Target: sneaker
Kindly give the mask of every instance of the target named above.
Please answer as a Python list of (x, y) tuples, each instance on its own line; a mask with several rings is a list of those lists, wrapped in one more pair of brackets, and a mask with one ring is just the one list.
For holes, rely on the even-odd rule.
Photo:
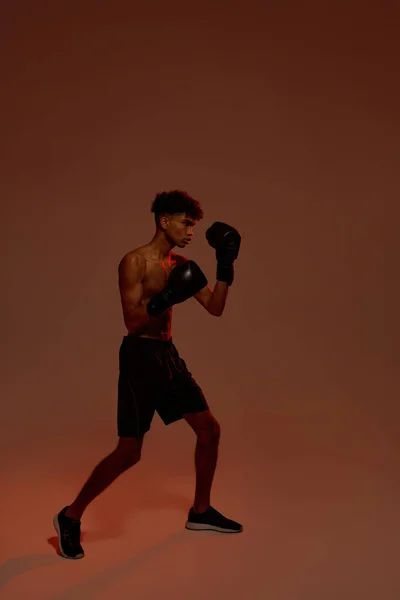
[(53, 519), (53, 523), (59, 537), (59, 546), (61, 554), (63, 557), (71, 559), (79, 559), (84, 557), (84, 552), (80, 544), (80, 538), (81, 532), (80, 528), (81, 522), (70, 518), (64, 515), (69, 506), (65, 506)]
[(212, 530), (225, 533), (238, 533), (243, 531), (243, 526), (236, 522), (228, 519), (212, 507), (209, 507), (208, 510), (202, 513), (195, 513), (193, 507), (189, 511), (188, 519), (186, 523), (186, 529), (195, 530)]

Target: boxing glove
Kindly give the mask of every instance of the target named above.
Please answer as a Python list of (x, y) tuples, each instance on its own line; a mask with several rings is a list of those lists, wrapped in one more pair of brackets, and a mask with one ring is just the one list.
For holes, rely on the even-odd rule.
[(206, 232), (206, 238), (211, 247), (216, 250), (217, 270), (217, 280), (225, 282), (229, 285), (233, 285), (234, 271), (233, 262), (237, 259), (240, 247), (241, 237), (238, 231), (234, 228), (222, 222), (215, 222)]
[(164, 289), (152, 298), (147, 305), (148, 314), (155, 317), (160, 315), (166, 310), (175, 304), (183, 302), (194, 295), (207, 285), (207, 279), (197, 264), (190, 260), (174, 268), (171, 272), (166, 285)]

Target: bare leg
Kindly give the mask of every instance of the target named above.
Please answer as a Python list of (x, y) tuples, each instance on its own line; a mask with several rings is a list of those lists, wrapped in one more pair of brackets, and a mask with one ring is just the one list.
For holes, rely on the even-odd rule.
[(199, 435), (197, 442), (195, 452), (196, 484), (194, 504), (194, 511), (198, 513), (206, 511), (210, 505), (211, 488), (216, 468), (218, 455), (218, 439), (213, 438), (203, 439)]
[(186, 528), (190, 530), (213, 530), (228, 533), (238, 533), (243, 531), (243, 525), (227, 518), (210, 505), (210, 493), (217, 462), (220, 433), (220, 426), (213, 416), (208, 410), (194, 415), (184, 415), (184, 417), (194, 430), (197, 436), (197, 441), (195, 455), (196, 477), (196, 486), (194, 503), (189, 512)]
[(185, 418), (197, 435), (197, 440), (195, 452), (196, 485), (195, 492), (195, 497), (193, 507), (196, 513), (204, 512), (210, 507), (210, 501), (211, 489), (217, 464), (220, 433), (220, 426), (213, 416), (207, 410), (206, 412), (190, 415), (185, 415)]
[(66, 512), (66, 516), (73, 519), (80, 520), (86, 507), (116, 479), (116, 478), (135, 464), (140, 460), (143, 438), (139, 439), (129, 438), (120, 438), (117, 448), (97, 465), (75, 500), (69, 507)]

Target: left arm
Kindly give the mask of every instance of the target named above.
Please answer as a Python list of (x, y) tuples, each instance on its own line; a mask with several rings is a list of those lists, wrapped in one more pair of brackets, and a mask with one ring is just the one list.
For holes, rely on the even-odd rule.
[(232, 285), (234, 277), (234, 269), (233, 265), (238, 256), (241, 241), (241, 237), (238, 231), (234, 228), (222, 222), (214, 222), (212, 226), (206, 231), (206, 238), (210, 246), (216, 250), (217, 268), (217, 280), (213, 292), (207, 285), (194, 296), (206, 309), (209, 313), (215, 316), (221, 316), (224, 310), (229, 288)]
[[(233, 264), (237, 257), (241, 241), (241, 237), (237, 230), (230, 226), (220, 222), (216, 222), (206, 231), (206, 237), (210, 245), (216, 249), (217, 265), (217, 280), (213, 290), (207, 285), (194, 295), (195, 299), (213, 316), (221, 316), (224, 311), (230, 285), (232, 284), (234, 275)], [(185, 257), (179, 255), (175, 255), (177, 264), (187, 261)]]
[(224, 310), (229, 288), (228, 284), (224, 282), (218, 281), (212, 291), (209, 286), (206, 286), (196, 294), (193, 296), (212, 316), (221, 316)]

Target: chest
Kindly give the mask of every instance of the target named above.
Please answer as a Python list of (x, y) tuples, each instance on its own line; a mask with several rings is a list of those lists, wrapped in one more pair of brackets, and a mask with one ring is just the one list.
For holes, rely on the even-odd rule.
[(166, 285), (169, 275), (176, 265), (176, 260), (171, 260), (171, 261), (162, 263), (160, 262), (147, 262), (145, 276), (143, 282), (143, 290), (147, 296), (153, 296), (162, 290)]

